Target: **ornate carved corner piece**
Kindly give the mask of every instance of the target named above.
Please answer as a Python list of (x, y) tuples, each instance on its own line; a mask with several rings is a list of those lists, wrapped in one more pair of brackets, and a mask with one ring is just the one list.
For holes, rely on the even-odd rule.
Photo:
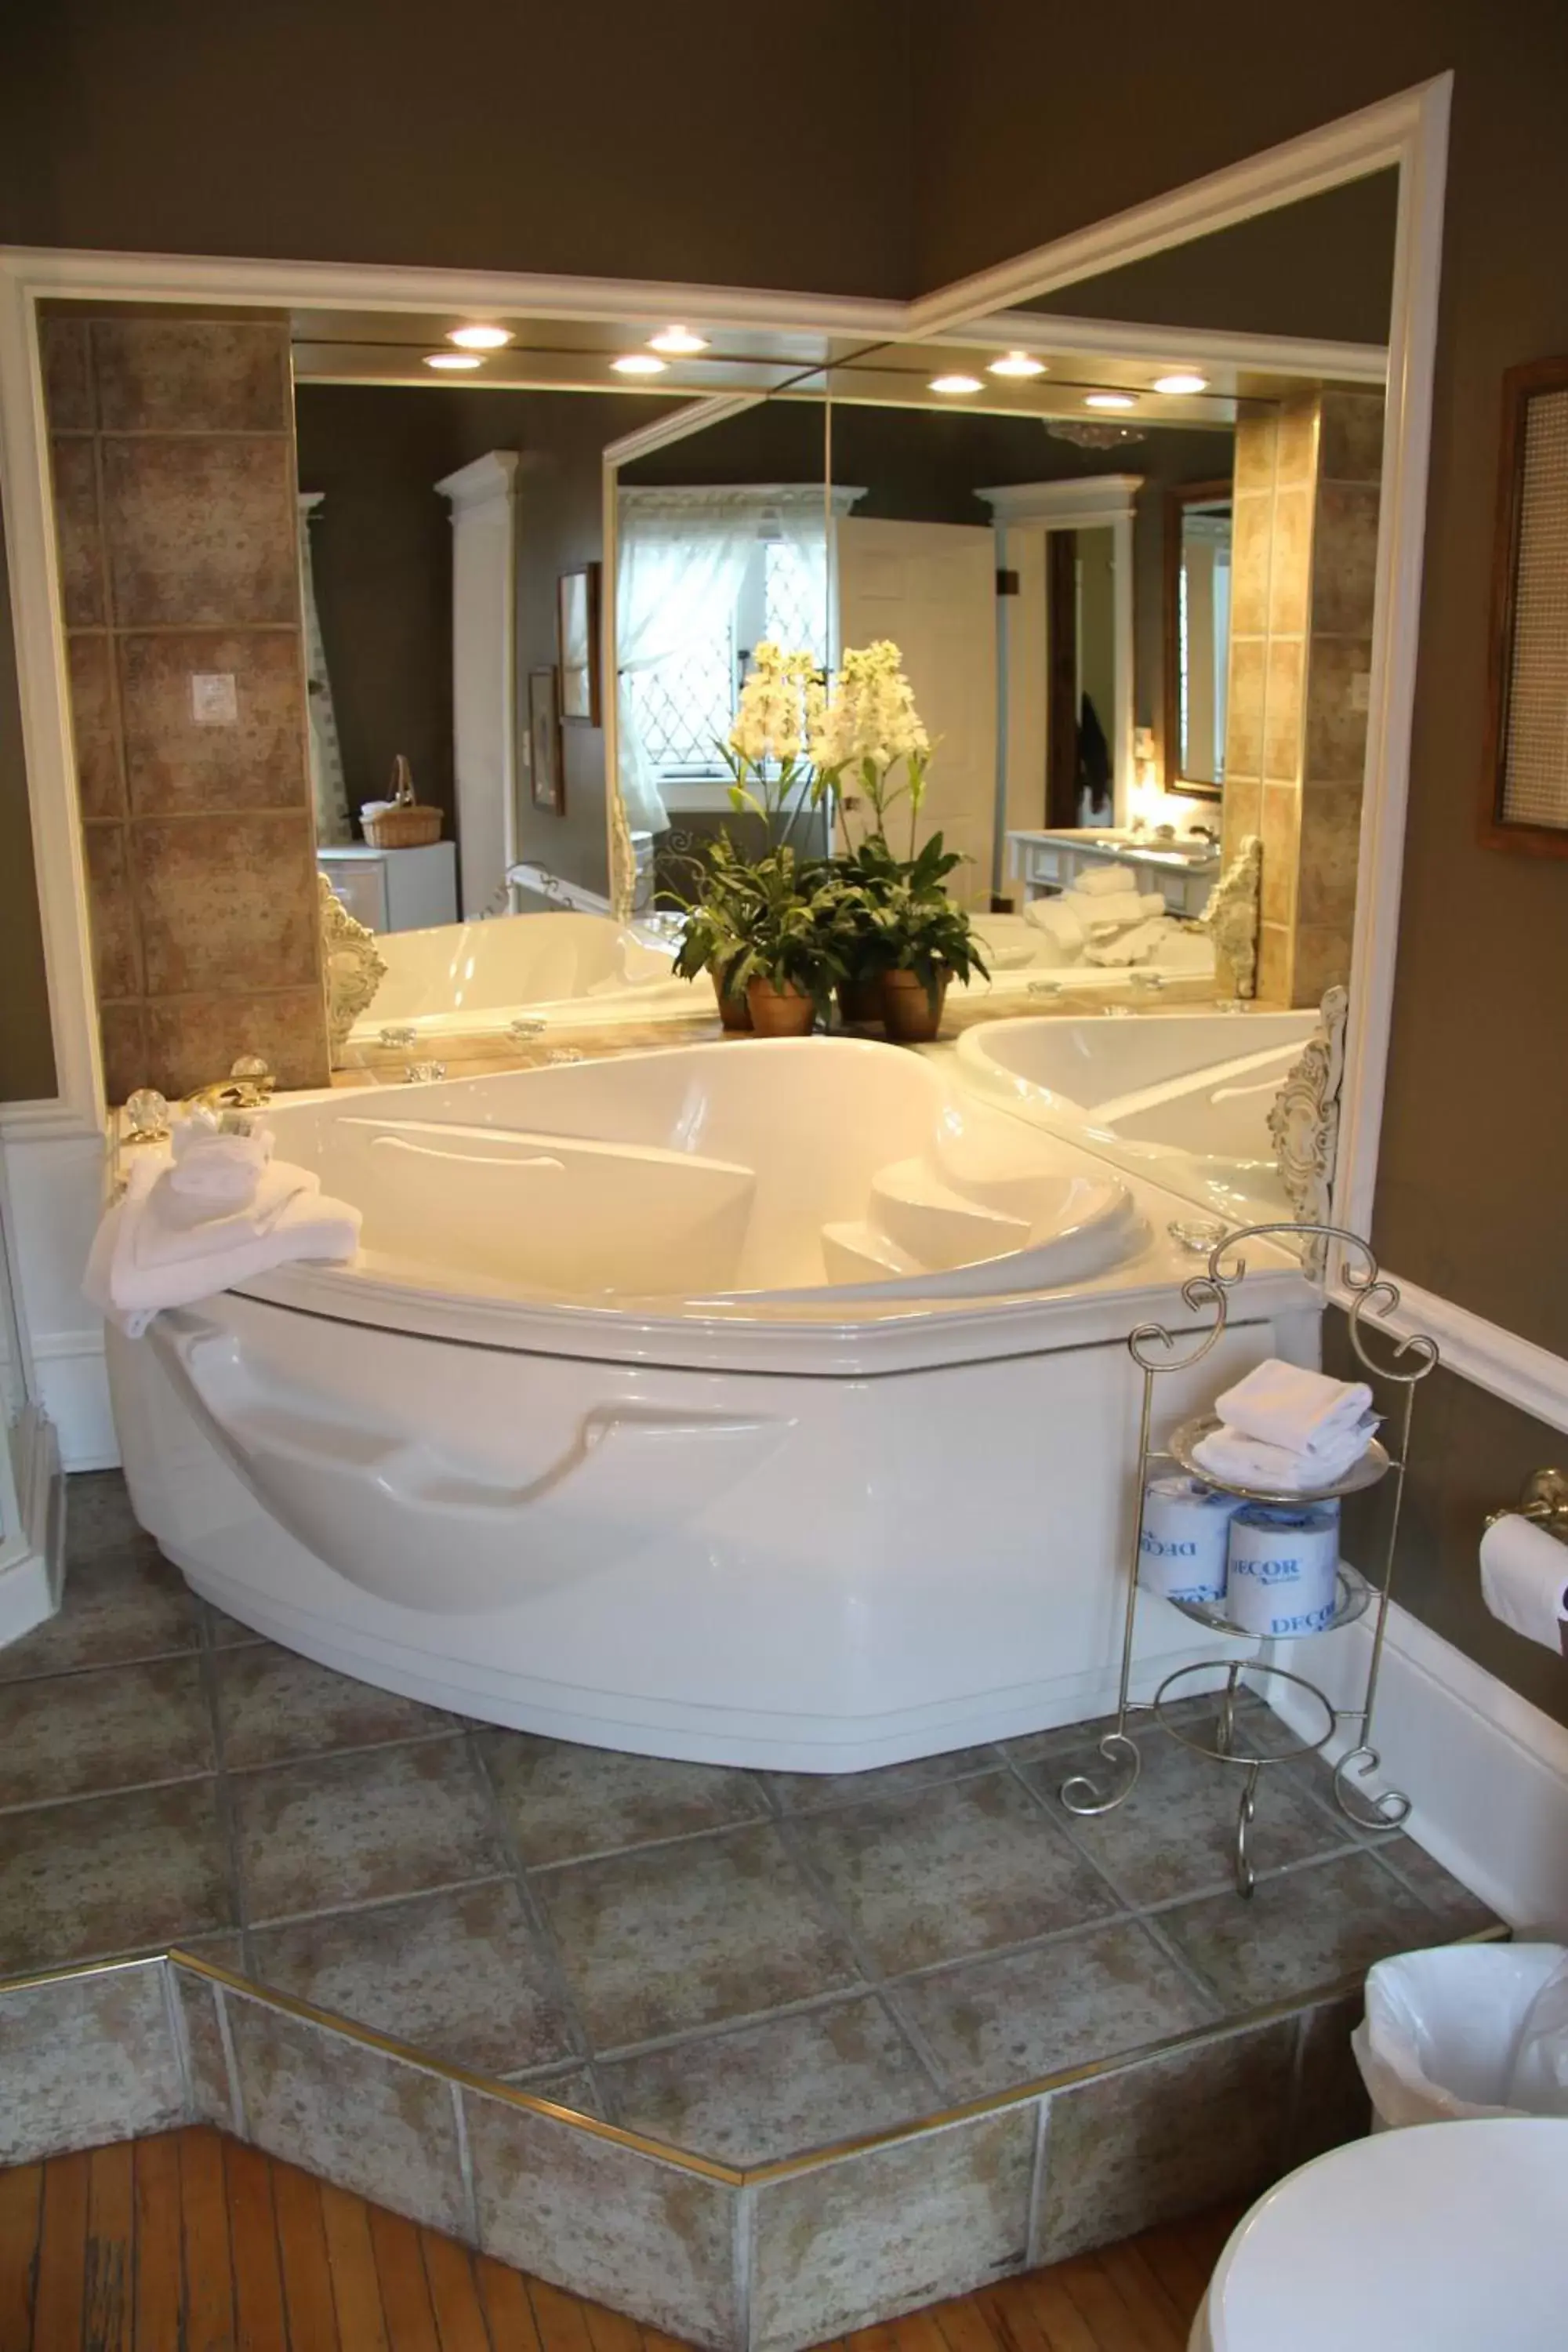
[(1321, 1002), (1318, 1026), (1291, 1068), (1268, 1115), (1268, 1123), (1285, 1192), (1299, 1223), (1321, 1224), (1328, 1223), (1340, 1124), (1348, 994), (1343, 986), (1330, 988)]
[(1252, 999), (1256, 993), (1262, 856), (1261, 837), (1250, 834), (1243, 837), (1236, 854), (1215, 885), (1197, 924), (1212, 937), (1215, 953), (1217, 977), (1222, 992), (1239, 999)]
[(334, 1062), (338, 1060), (354, 1021), (368, 1010), (387, 968), (375, 946), (374, 934), (350, 914), (323, 875), (318, 875), (324, 982), (330, 1048)]

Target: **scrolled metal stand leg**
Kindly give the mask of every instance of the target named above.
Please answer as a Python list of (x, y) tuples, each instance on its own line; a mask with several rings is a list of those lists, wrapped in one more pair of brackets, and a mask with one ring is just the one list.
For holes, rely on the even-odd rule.
[(1109, 1790), (1101, 1790), (1087, 1774), (1073, 1774), (1062, 1784), (1059, 1794), (1064, 1808), (1079, 1817), (1090, 1818), (1115, 1811), (1131, 1794), (1141, 1773), (1142, 1754), (1135, 1741), (1120, 1728), (1104, 1735), (1098, 1744), (1100, 1754), (1111, 1765), (1113, 1776), (1126, 1775), (1122, 1785), (1117, 1786), (1114, 1780)]
[(1152, 1393), (1152, 1372), (1144, 1365), (1141, 1412), (1139, 1497), (1127, 1577), (1118, 1708), (1115, 1727), (1099, 1740), (1099, 1751), (1111, 1768), (1110, 1786), (1102, 1790), (1087, 1773), (1071, 1774), (1061, 1785), (1058, 1797), (1065, 1809), (1079, 1818), (1092, 1818), (1114, 1811), (1130, 1797), (1141, 1773), (1142, 1752), (1126, 1729), (1130, 1707), (1130, 1686), (1135, 1630), (1138, 1577), (1143, 1529)]
[(1364, 1742), (1342, 1758), (1333, 1771), (1333, 1790), (1339, 1809), (1354, 1826), (1370, 1831), (1400, 1827), (1411, 1811), (1411, 1800), (1402, 1791), (1387, 1790), (1373, 1797), (1365, 1797), (1349, 1788), (1344, 1776), (1353, 1768), (1358, 1779), (1365, 1780), (1381, 1769), (1381, 1752)]
[(1410, 1798), (1402, 1791), (1388, 1789), (1375, 1795), (1351, 1789), (1346, 1777), (1353, 1769), (1356, 1779), (1364, 1782), (1382, 1767), (1380, 1752), (1372, 1744), (1371, 1736), (1389, 1612), (1406, 1465), (1409, 1456), (1415, 1383), (1404, 1385), (1402, 1423), (1381, 1590), (1363, 1707), (1360, 1711), (1361, 1741), (1340, 1759), (1333, 1771), (1332, 1789), (1339, 1810), (1352, 1825), (1366, 1832), (1397, 1828), (1406, 1820), (1412, 1809)]
[(1251, 1899), (1257, 1883), (1248, 1851), (1248, 1832), (1255, 1815), (1260, 1765), (1255, 1761), (1249, 1768), (1239, 1805), (1235, 1846), (1235, 1879), (1237, 1894), (1243, 1899)]

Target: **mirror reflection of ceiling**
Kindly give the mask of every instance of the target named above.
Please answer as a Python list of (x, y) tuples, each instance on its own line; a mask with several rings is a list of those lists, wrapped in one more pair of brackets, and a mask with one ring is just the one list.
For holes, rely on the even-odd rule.
[[(1131, 355), (1081, 347), (1093, 337), (1039, 334), (1040, 320), (1022, 310), (984, 319), (941, 341), (856, 342), (851, 339), (748, 328), (650, 326), (647, 321), (565, 320), (499, 315), (485, 323), (506, 339), (495, 348), (460, 351), (450, 340), (465, 322), (430, 314), (299, 310), (292, 317), (295, 380), (302, 383), (430, 385), (630, 394), (668, 401), (727, 394), (981, 412), (1034, 417), (1068, 417), (1099, 410), (1150, 422), (1212, 429), (1234, 425), (1240, 401), (1283, 398), (1300, 380), (1205, 355), (1188, 332)], [(1379, 371), (1381, 353), (1369, 346), (1363, 378)], [(1158, 388), (1185, 379), (1184, 392)]]
[(1168, 326), (1377, 344), (1386, 340), (1392, 299), (1397, 173), (1386, 170), (1110, 272), (1089, 278), (1021, 306), (1030, 311)]

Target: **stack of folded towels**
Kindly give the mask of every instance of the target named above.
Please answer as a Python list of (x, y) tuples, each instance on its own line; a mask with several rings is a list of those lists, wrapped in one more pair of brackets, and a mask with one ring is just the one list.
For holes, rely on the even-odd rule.
[(1140, 892), (1135, 873), (1121, 865), (1087, 869), (1062, 895), (1026, 902), (1025, 918), (1062, 949), (1065, 960), (1107, 964), (1136, 963), (1154, 952), (1170, 928), (1162, 895)]
[(174, 1123), (169, 1152), (147, 1150), (133, 1163), (124, 1194), (107, 1211), (95, 1238), (82, 1289), (90, 1303), (130, 1337), (141, 1337), (160, 1309), (188, 1305), (289, 1262), (352, 1260), (358, 1250), (360, 1211), (320, 1193), (320, 1178), (303, 1168), (273, 1160), (273, 1133), (264, 1126), (223, 1125), (210, 1115), (199, 1114)]
[(1364, 1454), (1379, 1424), (1369, 1386), (1340, 1381), (1275, 1360), (1268, 1360), (1215, 1400), (1221, 1424), (1194, 1446), (1192, 1461), (1216, 1481), (1276, 1494), (1307, 1494), (1337, 1485)]

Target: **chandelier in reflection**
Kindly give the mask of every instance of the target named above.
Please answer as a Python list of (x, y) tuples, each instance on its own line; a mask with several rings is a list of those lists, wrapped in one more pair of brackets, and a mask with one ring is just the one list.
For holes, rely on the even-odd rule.
[(1044, 427), (1049, 436), (1082, 448), (1102, 449), (1142, 441), (1148, 436), (1144, 428), (1078, 419), (1047, 419)]

